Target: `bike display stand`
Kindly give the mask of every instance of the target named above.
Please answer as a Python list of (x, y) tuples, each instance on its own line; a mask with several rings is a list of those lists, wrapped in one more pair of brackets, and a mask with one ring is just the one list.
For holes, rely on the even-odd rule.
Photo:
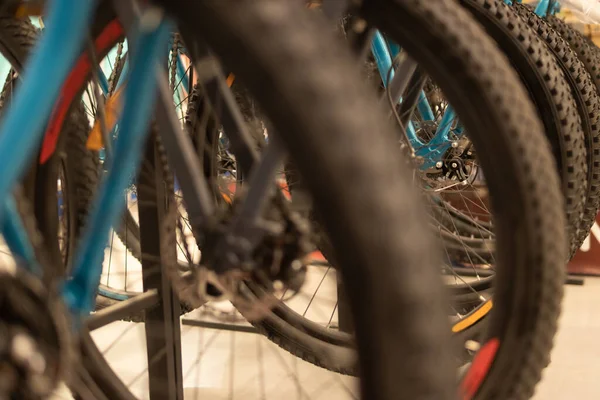
[(144, 291), (157, 290), (160, 295), (160, 303), (155, 307), (145, 311), (145, 328), (149, 382), (149, 396), (150, 400), (166, 399), (183, 400), (183, 381), (181, 359), (181, 338), (179, 318), (181, 312), (179, 299), (172, 289), (161, 262), (164, 257), (176, 257), (176, 248), (172, 249), (173, 254), (161, 254), (161, 236), (167, 206), (164, 194), (163, 174), (156, 170), (158, 156), (154, 140), (150, 139), (147, 146), (145, 159), (142, 165), (138, 183), (138, 203), (140, 226), (141, 261)]
[[(241, 321), (231, 321), (231, 319), (225, 316), (221, 317), (207, 312), (202, 312), (201, 308), (200, 310), (196, 310), (182, 318), (181, 323), (188, 326), (194, 326), (203, 328), (224, 330), (233, 332), (258, 333), (257, 329), (245, 320)], [(347, 304), (344, 300), (345, 292), (338, 275), (337, 278), (338, 312), (338, 327), (340, 331), (347, 332), (353, 332), (350, 310)], [(314, 252), (309, 256), (310, 260), (309, 264), (317, 266), (329, 266), (329, 264), (320, 252)]]
[(192, 312), (191, 315), (184, 317), (181, 321), (182, 325), (193, 326), (210, 329), (224, 330), (233, 332), (254, 333), (259, 332), (252, 325), (246, 322), (237, 322), (229, 321), (225, 318), (221, 318), (205, 313)]

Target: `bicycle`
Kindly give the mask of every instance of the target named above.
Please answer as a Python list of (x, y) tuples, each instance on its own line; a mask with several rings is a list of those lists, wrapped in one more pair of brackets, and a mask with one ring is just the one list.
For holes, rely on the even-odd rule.
[[(543, 209), (557, 211), (556, 206), (561, 203), (560, 198), (549, 196), (540, 196), (541, 191), (549, 189), (552, 193), (551, 187), (553, 180), (550, 167), (542, 168), (545, 162), (551, 162), (544, 156), (538, 156), (544, 153), (546, 144), (538, 137), (536, 144), (522, 145), (528, 155), (519, 154), (516, 158), (529, 165), (532, 160), (536, 159), (539, 165), (533, 167), (537, 173), (530, 175), (532, 170), (520, 164), (512, 164), (515, 170), (529, 171), (524, 175), (515, 174), (512, 179), (526, 179), (525, 176), (529, 176), (528, 184), (514, 184), (503, 186), (498, 186), (493, 190), (495, 199), (502, 204), (513, 209), (516, 202), (523, 202), (527, 203), (534, 198), (543, 198), (542, 202), (545, 206), (537, 207), (523, 206), (509, 213), (519, 212), (510, 220), (513, 227), (500, 231), (502, 236), (514, 231), (528, 232), (528, 240), (533, 245), (527, 246), (528, 252), (505, 252), (519, 258), (509, 265), (515, 266), (532, 265), (544, 274), (549, 274), (549, 281), (556, 283), (556, 278), (560, 279), (562, 268), (561, 258), (558, 254), (563, 250), (554, 246), (556, 253), (553, 257), (548, 257), (545, 246), (538, 243), (549, 243), (544, 239), (539, 239), (553, 232), (558, 236), (552, 238), (552, 243), (561, 236), (560, 229), (556, 230), (561, 223), (561, 218), (550, 212), (544, 217), (540, 216), (541, 220), (546, 224), (550, 215), (554, 215), (555, 219), (550, 223), (551, 227), (540, 232), (532, 225), (525, 227), (526, 224), (532, 223), (530, 217), (526, 217), (530, 211), (537, 215)], [(299, 335), (297, 325), (293, 325), (293, 315), (287, 311), (285, 307), (277, 308), (275, 316), (267, 315), (264, 320), (257, 324), (268, 333), (271, 337), (276, 338), (289, 337), (287, 341), (282, 341), (281, 345), (287, 347), (293, 352), (300, 348), (303, 352), (302, 356), (312, 362), (326, 366), (331, 369), (343, 371), (354, 371), (354, 365), (346, 355), (353, 345), (353, 339), (348, 340), (348, 335), (344, 335), (340, 338), (335, 332), (323, 332), (322, 327), (312, 329), (310, 324), (303, 320), (299, 321), (301, 329), (309, 329), (310, 335)], [(457, 78), (456, 76), (448, 75), (448, 71), (432, 66), (433, 61), (426, 57), (427, 51), (419, 48), (419, 40), (411, 31), (401, 31), (388, 20), (383, 19), (381, 11), (376, 11), (376, 7), (383, 7), (390, 15), (399, 16), (403, 15), (407, 22), (414, 21), (419, 21), (421, 29), (429, 23), (423, 23), (425, 14), (430, 15), (422, 10), (425, 5), (413, 3), (405, 5), (395, 3), (375, 2), (367, 4), (365, 14), (371, 19), (384, 26), (390, 31), (395, 33), (394, 37), (399, 37), (399, 42), (403, 44), (407, 42), (409, 54), (417, 53), (420, 61), (426, 63), (428, 70), (433, 71), (434, 78), (447, 87), (447, 82)], [(478, 114), (472, 112), (480, 106), (480, 103), (467, 108), (463, 96), (459, 96), (463, 87), (450, 87), (454, 97), (449, 100), (454, 104), (455, 100), (459, 106), (459, 115), (466, 115), (465, 126), (472, 128), (468, 131), (489, 133), (490, 129), (498, 129), (498, 126), (504, 126), (503, 131), (495, 138), (502, 144), (491, 146), (496, 154), (489, 159), (498, 162), (497, 166), (502, 166), (506, 169), (506, 160), (514, 158), (499, 157), (497, 153), (500, 147), (508, 154), (514, 154), (515, 150), (508, 144), (517, 140), (519, 144), (527, 136), (527, 142), (532, 139), (530, 132), (521, 136), (517, 134), (513, 137), (507, 132), (522, 132), (523, 126), (510, 125), (510, 130), (505, 121), (496, 114), (493, 120), (502, 121), (502, 124), (490, 125), (489, 121), (484, 123)], [(490, 61), (486, 61), (481, 64), (481, 60), (487, 57), (499, 65), (506, 65), (506, 61), (497, 55), (489, 46), (489, 40), (481, 45), (482, 52), (479, 56), (475, 56), (471, 48), (472, 44), (472, 37), (464, 32), (480, 32), (477, 28), (473, 28), (474, 24), (470, 24), (460, 37), (469, 39), (460, 42), (462, 51), (466, 51), (469, 56), (479, 61), (473, 65), (481, 68), (476, 70), (472, 65), (466, 64), (464, 76), (460, 77), (472, 87), (476, 87), (484, 99), (488, 99), (489, 91), (498, 89), (503, 94), (506, 89), (506, 85), (499, 85), (497, 80), (490, 89), (486, 80), (481, 78), (483, 71), (497, 71), (496, 67), (491, 67)], [(485, 381), (479, 381), (477, 385), (469, 382), (473, 381), (467, 372), (467, 378), (463, 382), (470, 396), (481, 396), (485, 397), (485, 393), (506, 391), (510, 385), (503, 384), (508, 381), (513, 382), (513, 379), (525, 379), (523, 390), (517, 395), (526, 397), (535, 384), (539, 372), (543, 366), (536, 363), (526, 367), (536, 371), (536, 375), (532, 377), (531, 375), (518, 377), (524, 369), (510, 368), (515, 375), (507, 375), (501, 379), (497, 377), (503, 367), (498, 366), (494, 370), (495, 378), (486, 375)], [(538, 341), (540, 345), (535, 352), (538, 356), (547, 351), (550, 345), (552, 333), (555, 328), (555, 321), (551, 319), (543, 319), (536, 313), (534, 304), (540, 304), (541, 298), (538, 298), (525, 302), (530, 305), (532, 314), (523, 313), (519, 310), (507, 311), (505, 307), (499, 307), (498, 318), (504, 318), (502, 313), (510, 312), (511, 317), (509, 319), (504, 313), (505, 327), (523, 320), (535, 321), (532, 331), (528, 332), (528, 337), (538, 337), (542, 331), (545, 339)], [(483, 348), (493, 352), (497, 357), (480, 359), (485, 361), (475, 362), (471, 370), (474, 374), (480, 367), (490, 371), (492, 361), (496, 366), (507, 362), (511, 365), (525, 365), (529, 363), (513, 360), (507, 361), (506, 357), (515, 352), (512, 339), (508, 338), (507, 344), (491, 334), (488, 341), (478, 339)], [(551, 294), (552, 301), (542, 301), (552, 315), (557, 315), (558, 310), (557, 306), (560, 296), (560, 288), (551, 287), (543, 282), (534, 280), (532, 275), (527, 275), (519, 279), (515, 278), (516, 271), (514, 267), (507, 267), (505, 273), (496, 278), (508, 286), (508, 281), (512, 285), (517, 281), (522, 288), (539, 287), (543, 283), (540, 294)], [(462, 328), (472, 328), (465, 336), (457, 335), (462, 343), (468, 342), (464, 336), (471, 337), (485, 331), (486, 324), (482, 322), (490, 321), (481, 317), (486, 315), (492, 303), (488, 301), (466, 318)], [(469, 20), (464, 12), (457, 11), (448, 3), (441, 3), (448, 14), (444, 16), (437, 12), (433, 14), (440, 22), (439, 26), (450, 30), (463, 28), (459, 27), (452, 28), (453, 24), (449, 24), (454, 17), (463, 20)], [(515, 85), (509, 101), (504, 104), (510, 106), (502, 109), (511, 115), (516, 115), (514, 104), (520, 104), (525, 101), (519, 96), (522, 92), (509, 73), (504, 72), (504, 79), (514, 83), (510, 85)], [(517, 107), (519, 117), (514, 120), (527, 121), (532, 131), (541, 131), (536, 121), (526, 111), (532, 109), (526, 103), (521, 107)], [(494, 300), (495, 304), (514, 304), (523, 302), (514, 300), (517, 294), (505, 294), (509, 299), (500, 297)], [(539, 188), (539, 173), (545, 176), (550, 174), (546, 189), (536, 189), (524, 191), (523, 187), (534, 188)], [(426, 34), (435, 36), (436, 40), (430, 40), (426, 43), (436, 42), (445, 43), (449, 40), (438, 32)], [(315, 343), (313, 335), (320, 337), (327, 337), (334, 336), (335, 341), (326, 341)], [(504, 243), (502, 248), (509, 248), (517, 245), (511, 240), (503, 239), (499, 243)], [(541, 256), (543, 261), (539, 263), (525, 261)], [(108, 27), (114, 26), (112, 19), (108, 18), (103, 26)], [(330, 354), (340, 354), (345, 356), (337, 358), (326, 357)], [(484, 145), (480, 150), (490, 154), (490, 148)], [(534, 356), (524, 351), (519, 353), (525, 358)], [(469, 354), (478, 353), (473, 349), (466, 349)], [(492, 174), (491, 181), (498, 181)], [(455, 47), (456, 43), (451, 43), (450, 48)], [(488, 108), (493, 109), (498, 106), (495, 102), (493, 107)], [(515, 192), (515, 188), (521, 188), (519, 192)], [(500, 360), (499, 364), (495, 364), (496, 360)], [(400, 8), (404, 13), (397, 12)], [(528, 360), (533, 363), (533, 357)], [(552, 201), (552, 206), (547, 202)], [(539, 161), (543, 158), (547, 161)], [(486, 354), (485, 350), (480, 354)], [(528, 288), (523, 291), (527, 293)], [(521, 178), (514, 178), (521, 175)], [(495, 168), (500, 172), (500, 168)], [(515, 320), (511, 319), (514, 315)]]
[[(300, 154), (311, 154), (310, 160), (301, 157), (296, 159), (298, 166), (305, 172), (304, 176), (309, 177), (310, 187), (317, 195), (316, 199), (327, 211), (326, 225), (331, 227), (332, 238), (335, 244), (348, 248), (347, 254), (340, 258), (340, 263), (345, 266), (345, 282), (349, 288), (360, 289), (363, 294), (385, 290), (385, 301), (376, 299), (379, 296), (369, 296), (370, 304), (350, 293), (354, 311), (354, 319), (357, 329), (359, 354), (364, 354), (363, 375), (361, 382), (363, 396), (370, 398), (395, 398), (400, 385), (408, 397), (417, 398), (421, 395), (432, 395), (436, 398), (450, 397), (452, 384), (452, 373), (450, 369), (437, 371), (433, 382), (429, 366), (439, 363), (443, 340), (430, 342), (431, 335), (444, 337), (442, 315), (430, 301), (440, 293), (433, 287), (425, 288), (419, 283), (420, 279), (434, 278), (433, 268), (429, 277), (423, 266), (430, 254), (431, 246), (428, 239), (418, 233), (422, 226), (422, 221), (412, 206), (418, 201), (407, 193), (394, 198), (394, 204), (376, 201), (377, 193), (390, 193), (390, 183), (399, 190), (402, 182), (408, 186), (408, 177), (400, 177), (401, 164), (396, 155), (387, 150), (389, 141), (382, 134), (380, 139), (369, 138), (370, 151), (378, 150), (376, 159), (371, 154), (359, 158), (362, 133), (367, 126), (371, 129), (380, 125), (375, 107), (362, 100), (364, 93), (359, 85), (335, 84), (327, 89), (329, 94), (336, 95), (317, 98), (311, 96), (312, 106), (304, 110), (300, 108), (290, 108), (291, 114), (278, 113), (281, 99), (296, 100), (306, 99), (307, 89), (313, 95), (326, 88), (320, 87), (321, 82), (316, 77), (327, 63), (334, 65), (338, 57), (343, 60), (347, 56), (342, 49), (325, 57), (321, 56), (312, 65), (293, 63), (300, 52), (314, 61), (319, 48), (335, 43), (325, 35), (326, 29), (298, 11), (299, 6), (269, 1), (237, 2), (238, 7), (207, 9), (203, 16), (221, 20), (218, 31), (220, 36), (230, 28), (232, 35), (227, 42), (231, 45), (240, 44), (233, 33), (240, 29), (253, 35), (244, 35), (246, 46), (251, 38), (261, 32), (277, 29), (278, 39), (285, 38), (286, 29), (293, 30), (295, 34), (301, 34), (311, 40), (316, 31), (324, 34), (320, 37), (321, 44), (312, 49), (293, 46), (293, 41), (279, 41), (279, 46), (261, 47), (268, 50), (267, 59), (281, 57), (287, 61), (288, 71), (294, 70), (295, 82), (277, 83), (279, 89), (277, 101), (267, 92), (258, 93), (266, 110), (270, 111), (275, 126), (286, 125), (286, 121), (296, 121), (288, 126), (291, 130), (280, 129), (283, 140), (281, 146), (288, 144)], [(159, 300), (156, 289), (160, 289), (162, 306), (147, 312), (147, 327), (162, 321), (166, 331), (147, 330), (147, 339), (151, 344), (166, 343), (166, 336), (176, 338), (178, 334), (178, 324), (165, 325), (165, 320), (178, 317), (176, 296), (170, 292), (167, 285), (156, 272), (155, 264), (156, 256), (161, 257), (156, 241), (162, 212), (159, 187), (156, 172), (152, 172), (160, 160), (153, 145), (149, 146), (146, 155), (146, 163), (138, 184), (155, 189), (148, 192), (140, 191), (139, 196), (148, 198), (148, 207), (141, 210), (141, 232), (149, 233), (141, 238), (142, 254), (153, 254), (155, 258), (142, 263), (147, 273), (147, 293), (121, 305), (119, 310), (115, 309), (110, 312), (98, 313), (88, 319), (84, 319), (92, 309), (99, 278), (106, 236), (118, 219), (124, 201), (119, 194), (125, 190), (129, 179), (142, 155), (141, 146), (148, 127), (154, 91), (156, 84), (151, 78), (155, 76), (155, 64), (151, 61), (157, 58), (168, 43), (169, 24), (163, 22), (154, 8), (141, 15), (141, 30), (137, 32), (134, 57), (130, 69), (130, 77), (125, 94), (125, 99), (143, 94), (135, 105), (126, 101), (120, 123), (121, 133), (117, 139), (113, 155), (109, 160), (108, 173), (105, 183), (100, 189), (95, 207), (90, 214), (86, 231), (81, 239), (80, 246), (71, 273), (71, 278), (65, 284), (61, 291), (65, 303), (69, 309), (80, 335), (84, 353), (83, 368), (75, 371), (80, 379), (75, 388), (80, 396), (87, 397), (95, 393), (104, 393), (111, 398), (130, 398), (131, 396), (98, 356), (97, 350), (87, 334), (85, 327), (98, 326), (115, 318), (126, 309), (145, 307)], [(0, 196), (9, 200), (11, 191), (25, 165), (25, 160), (31, 157), (36, 144), (43, 133), (46, 120), (50, 115), (63, 81), (67, 78), (70, 66), (75, 60), (83, 35), (73, 35), (74, 32), (84, 32), (94, 6), (92, 2), (70, 2), (63, 0), (56, 0), (50, 9), (47, 21), (47, 28), (26, 71), (30, 76), (25, 79), (3, 124), (0, 139), (0, 154), (7, 155), (6, 162), (14, 162), (15, 167), (0, 179)], [(207, 199), (207, 188), (201, 175), (193, 171), (199, 171), (196, 158), (190, 156), (191, 146), (185, 146), (187, 139), (173, 119), (171, 94), (167, 95), (165, 78), (157, 85), (162, 94), (162, 108), (159, 101), (159, 118), (161, 138), (183, 191), (188, 209), (192, 211), (197, 224), (203, 215), (208, 221), (214, 217), (209, 201), (201, 202)], [(46, 333), (57, 333), (52, 337), (46, 337), (50, 342), (49, 351), (45, 354), (49, 360), (56, 361), (63, 367), (69, 363), (68, 355), (62, 354), (58, 357), (54, 352), (63, 343), (68, 327), (57, 315), (61, 313), (54, 308), (57, 300), (56, 277), (46, 267), (45, 259), (32, 256), (39, 248), (39, 243), (28, 243), (16, 213), (5, 212), (1, 214), (6, 221), (14, 222), (20, 235), (11, 236), (5, 232), (11, 249), (25, 261), (25, 267), (34, 273), (40, 263), (46, 273), (42, 278), (47, 282), (46, 289), (50, 291), (50, 297), (38, 293), (44, 289), (26, 290), (38, 284), (29, 283), (29, 278), (21, 278), (20, 274), (3, 274), (3, 281), (22, 291), (23, 298), (46, 299), (45, 307), (54, 309), (36, 316), (40, 319), (39, 323), (47, 323)], [(387, 192), (377, 190), (371, 191), (369, 199), (358, 204), (336, 204), (335, 197), (327, 196), (335, 179), (334, 169), (326, 167), (331, 164), (330, 152), (326, 158), (322, 150), (323, 140), (330, 140), (342, 135), (352, 138), (352, 145), (358, 152), (350, 158), (348, 153), (337, 158), (338, 166), (360, 166), (361, 170), (368, 172), (372, 166), (372, 172), (381, 173), (383, 178), (391, 178), (386, 184)], [(428, 317), (426, 326), (416, 320), (416, 325), (406, 324), (415, 328), (414, 343), (419, 342), (419, 353), (395, 340), (398, 336), (394, 332), (387, 318), (381, 319), (369, 311), (373, 305), (382, 310), (394, 303), (394, 314), (402, 301), (397, 302), (393, 295), (406, 296), (408, 292), (400, 292), (397, 283), (411, 292), (417, 287), (419, 293), (411, 294), (411, 303), (415, 298), (412, 294), (423, 296), (422, 309), (430, 316), (438, 312), (440, 325), (437, 329)], [(348, 230), (345, 224), (353, 225), (362, 220), (389, 222), (395, 214), (402, 226), (393, 224), (386, 228), (387, 237), (396, 237), (400, 230), (410, 229), (412, 238), (402, 255), (399, 250), (405, 246), (393, 245), (382, 247), (374, 260), (368, 251), (358, 251), (374, 244), (367, 230)], [(169, 370), (174, 372), (163, 376), (168, 378), (167, 382), (157, 379), (150, 380), (150, 392), (158, 396), (182, 397), (181, 375), (177, 376), (176, 362), (176, 349), (168, 348), (169, 357), (158, 357), (159, 362), (149, 364), (154, 373)], [(419, 383), (407, 378), (406, 383), (411, 382), (412, 389), (402, 383), (397, 370), (387, 369), (391, 365), (381, 362), (387, 357), (402, 365), (412, 358), (423, 368), (423, 380)], [(249, 57), (243, 57), (246, 68), (238, 67), (246, 82), (254, 82), (253, 92), (257, 91), (258, 82), (265, 83), (255, 75), (269, 76), (272, 72), (261, 70)], [(277, 140), (270, 140), (271, 147), (267, 148), (266, 163), (260, 163), (257, 171), (270, 170), (280, 158)], [(14, 389), (26, 394), (45, 394), (51, 385), (35, 386), (24, 384)], [(267, 191), (271, 187), (269, 174), (261, 179), (261, 174), (255, 173), (251, 181), (257, 189)], [(37, 376), (45, 376), (50, 383), (59, 377), (60, 368), (41, 372), (33, 366), (30, 372)], [(231, 260), (223, 259), (222, 255), (235, 253), (219, 252), (208, 258), (213, 259), (217, 270), (231, 268), (227, 265)], [(251, 217), (234, 226), (245, 227), (247, 221), (253, 221), (260, 214), (242, 205), (242, 217)], [(328, 73), (328, 77), (352, 76), (352, 68), (341, 64), (334, 74)], [(366, 110), (373, 111), (372, 116), (367, 111), (362, 118), (356, 113), (350, 121), (340, 113), (353, 109), (357, 107), (362, 113)], [(366, 285), (365, 275), (373, 275), (377, 270), (381, 270), (382, 275), (375, 286)], [(397, 263), (403, 264), (402, 280), (390, 279)], [(344, 187), (339, 188), (345, 199), (350, 199), (361, 193)], [(33, 105), (40, 112), (32, 118), (25, 117), (25, 105)], [(314, 136), (315, 143), (308, 134), (294, 139), (292, 136), (304, 131), (327, 133)], [(235, 56), (251, 50), (247, 47), (229, 55), (224, 49), (220, 54), (225, 57)], [(219, 40), (211, 35), (205, 35), (209, 43), (218, 46)], [(360, 190), (380, 185), (369, 179)], [(272, 7), (276, 8), (285, 19), (273, 18)], [(68, 21), (72, 29), (66, 33), (62, 28), (62, 21)], [(273, 35), (258, 37), (253, 44), (257, 45)], [(42, 77), (38, 72), (47, 68), (52, 77)], [(41, 86), (45, 88), (42, 96), (32, 97)], [(218, 233), (213, 238), (216, 248), (221, 247)], [(155, 347), (154, 356), (162, 354), (163, 346)], [(367, 207), (367, 215), (361, 207), (373, 201), (373, 207)], [(416, 311), (412, 308), (402, 319), (409, 318)], [(337, 119), (328, 116), (325, 103)], [(263, 236), (253, 231), (252, 239), (256, 240)], [(427, 349), (431, 350), (431, 362), (427, 362)], [(377, 348), (365, 348), (366, 343), (375, 344)], [(343, 233), (347, 241), (342, 240), (335, 232)], [(254, 199), (254, 191), (250, 191), (247, 198)], [(385, 336), (394, 339), (392, 343), (386, 343)], [(374, 333), (380, 339), (376, 342), (371, 340)], [(406, 337), (407, 332), (403, 325), (401, 335)], [(61, 57), (56, 57), (59, 42)], [(379, 238), (376, 245), (381, 247), (381, 240), (389, 239)], [(375, 268), (363, 268), (362, 262)], [(240, 137), (243, 143), (244, 131), (242, 127)], [(216, 82), (223, 82), (218, 73)], [(12, 126), (19, 126), (17, 135)], [(369, 323), (363, 323), (363, 318), (369, 318)], [(416, 366), (411, 365), (412, 377)], [(212, 30), (207, 23), (207, 34)], [(320, 174), (315, 174), (316, 163)], [(123, 6), (124, 2), (117, 2), (117, 6)], [(54, 342), (55, 337), (60, 339), (60, 343)], [(175, 153), (184, 157), (172, 157)], [(269, 202), (262, 200), (263, 207)], [(196, 2), (195, 7), (204, 6)], [(421, 254), (421, 250), (427, 250), (427, 253)], [(389, 264), (383, 261), (389, 258)], [(419, 236), (424, 240), (419, 243)], [(167, 6), (172, 10), (173, 4)], [(435, 263), (432, 256), (431, 264)], [(257, 56), (262, 57), (260, 51)]]

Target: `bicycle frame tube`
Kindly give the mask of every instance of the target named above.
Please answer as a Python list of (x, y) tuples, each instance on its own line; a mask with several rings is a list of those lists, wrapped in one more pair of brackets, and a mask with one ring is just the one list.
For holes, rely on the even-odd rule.
[(539, 0), (534, 12), (539, 16), (544, 18), (547, 14), (549, 9), (550, 4), (550, 0)]
[(9, 248), (13, 254), (25, 262), (23, 267), (35, 275), (41, 276), (41, 269), (35, 257), (35, 253), (28, 237), (13, 197), (9, 196), (4, 199), (3, 207), (2, 234)]
[(102, 69), (103, 68), (98, 67), (97, 69), (98, 73), (98, 78), (100, 87), (105, 97), (106, 95), (107, 97), (109, 90), (109, 85), (108, 80)]
[[(539, 0), (534, 11), (535, 14), (542, 18), (546, 17), (549, 15), (554, 15), (560, 11), (561, 6), (559, 0)], [(505, 4), (512, 6), (514, 1), (517, 3), (522, 3), (522, 0), (504, 0)]]
[(64, 288), (65, 301), (76, 317), (84, 316), (93, 310), (95, 295), (101, 276), (105, 244), (111, 228), (117, 224), (122, 210), (125, 206), (124, 192), (130, 183), (129, 177), (135, 173), (140, 162), (144, 143), (149, 129), (157, 89), (155, 77), (159, 61), (168, 42), (171, 26), (163, 20), (157, 27), (146, 27), (142, 25), (136, 37), (135, 50), (132, 54), (130, 73), (125, 91), (125, 101), (122, 117), (119, 123), (119, 135), (115, 143), (113, 156), (109, 160), (108, 174), (105, 181), (100, 188), (89, 218), (88, 225), (75, 258), (72, 279), (67, 282)]
[(425, 121), (434, 121), (435, 119), (433, 112), (425, 94), (423, 90), (419, 94), (419, 100), (417, 104), (417, 110)]
[(392, 68), (392, 58), (388, 50), (385, 40), (379, 31), (376, 31), (372, 38), (371, 45), (371, 50), (377, 64), (378, 70), (384, 86), (388, 85), (388, 71), (390, 75), (389, 79), (392, 80), (394, 72)]
[[(417, 110), (421, 116), (424, 121), (434, 121), (435, 117), (426, 96), (424, 91), (422, 89), (419, 94), (419, 97), (417, 105)], [(391, 59), (395, 58), (399, 53), (401, 49), (399, 45), (384, 38), (384, 43), (389, 52)]]
[(549, 10), (550, 15), (554, 15), (561, 11), (561, 6), (560, 1), (556, 0), (553, 0)]
[[(426, 144), (418, 137), (413, 123), (409, 122), (407, 129), (407, 135), (411, 145), (415, 151), (415, 155), (423, 158), (423, 164), (419, 167), (422, 169), (428, 169), (436, 167), (437, 163), (441, 161), (445, 153), (451, 146), (450, 134), (456, 115), (452, 108), (448, 106), (445, 111), (434, 137)], [(399, 51), (400, 47), (394, 44), (389, 44), (380, 32), (376, 31), (372, 38), (371, 47), (384, 87), (388, 84), (388, 75), (390, 80), (394, 78), (394, 73), (392, 59), (393, 55), (389, 51)], [(426, 97), (425, 93), (421, 91), (417, 108), (418, 111), (424, 121), (432, 121), (435, 119), (431, 108)], [(453, 132), (458, 134), (462, 133), (462, 130)]]
[[(389, 72), (389, 79), (392, 80), (394, 76), (394, 72), (392, 63), (392, 59), (385, 40), (379, 31), (376, 31), (373, 36), (371, 43), (371, 49), (377, 64), (382, 81), (387, 88), (388, 74)], [(408, 126), (406, 127), (408, 136), (411, 144), (418, 143), (418, 147), (424, 145), (417, 136), (412, 122), (409, 122)]]
[(448, 106), (437, 129), (434, 137), (423, 147), (416, 149), (415, 153), (416, 155), (424, 158), (424, 162), (423, 167), (430, 168), (436, 165), (433, 163), (437, 160), (441, 161), (444, 154), (452, 144), (449, 135), (455, 119), (456, 115), (453, 109)]

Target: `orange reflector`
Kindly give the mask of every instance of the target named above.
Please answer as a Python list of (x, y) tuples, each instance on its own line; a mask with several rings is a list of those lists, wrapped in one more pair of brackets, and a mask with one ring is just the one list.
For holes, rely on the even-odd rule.
[[(122, 107), (122, 93), (123, 95), (125, 85), (123, 85), (105, 102), (105, 125), (107, 132), (111, 132), (114, 128), (120, 115)], [(88, 137), (86, 147), (90, 150), (101, 150), (104, 146), (102, 135), (100, 120), (97, 119)]]
[(235, 79), (235, 76), (233, 74), (229, 74), (229, 75), (226, 80), (226, 82), (229, 88), (230, 87), (231, 87)]
[(493, 304), (492, 300), (488, 299), (487, 301), (480, 306), (475, 310), (469, 314), (452, 326), (452, 332), (455, 333), (463, 331), (473, 325), (484, 317), (492, 310)]

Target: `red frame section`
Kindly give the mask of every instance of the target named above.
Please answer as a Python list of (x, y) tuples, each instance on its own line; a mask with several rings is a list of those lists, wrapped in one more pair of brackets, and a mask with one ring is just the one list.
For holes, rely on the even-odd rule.
[[(91, 62), (88, 54), (86, 52), (80, 56), (62, 88), (59, 98), (52, 113), (50, 120), (45, 133), (40, 155), (39, 162), (41, 164), (45, 163), (53, 154), (55, 150), (61, 130), (72, 103), (84, 84), (91, 70)], [(107, 50), (108, 46), (112, 45), (125, 34), (122, 26), (119, 21), (115, 19), (107, 25), (94, 42), (96, 52), (102, 53)]]

